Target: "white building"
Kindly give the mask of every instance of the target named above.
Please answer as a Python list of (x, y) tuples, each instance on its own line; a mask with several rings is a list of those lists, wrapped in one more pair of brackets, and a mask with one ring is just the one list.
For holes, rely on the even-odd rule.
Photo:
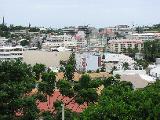
[(52, 48), (64, 47), (69, 48), (75, 48), (77, 45), (76, 40), (70, 35), (61, 35), (57, 36), (51, 35), (53, 36), (48, 36), (45, 42), (45, 43), (42, 44), (42, 48), (44, 49), (48, 49), (49, 50)]
[(12, 47), (6, 46), (1, 46), (0, 49), (0, 60), (6, 60), (19, 59), (23, 59), (23, 47), (21, 46)]
[(76, 67), (78, 71), (89, 71), (90, 70), (95, 71), (100, 68), (101, 68), (101, 66), (99, 62), (100, 58), (99, 60), (99, 56), (94, 55), (93, 53), (86, 52), (84, 53), (80, 54), (82, 53), (77, 53), (75, 57), (76, 59)]
[[(77, 70), (84, 71), (93, 70), (91, 71), (96, 71), (98, 69), (102, 68), (103, 59), (102, 58), (103, 55), (101, 54), (96, 54), (92, 52), (88, 53), (90, 52), (86, 52), (81, 54), (79, 53), (77, 53), (76, 56), (76, 60)], [(130, 57), (122, 54), (117, 54), (107, 53), (103, 54), (105, 55), (105, 59), (104, 60), (106, 71), (109, 72), (111, 71), (113, 67), (116, 67), (117, 70), (123, 70), (123, 64), (127, 62), (129, 66), (128, 65), (129, 69), (133, 70), (134, 69), (134, 65), (135, 61)]]
[(130, 36), (128, 36), (128, 38), (133, 39), (140, 39), (144, 41), (149, 40), (154, 40), (156, 38), (156, 34), (154, 33), (136, 33), (134, 34), (130, 34)]
[(124, 52), (124, 49), (128, 50), (126, 49), (130, 48), (134, 48), (137, 47), (139, 51), (143, 48), (143, 41), (142, 40), (130, 39), (120, 39), (116, 40), (111, 40), (108, 42), (109, 46), (109, 48), (110, 52), (114, 52), (119, 53)]
[(106, 53), (105, 55), (105, 59), (106, 69), (108, 72), (112, 70), (113, 67), (116, 67), (117, 70), (123, 70), (123, 65), (124, 63), (128, 63), (128, 67), (131, 71), (132, 70), (134, 69), (134, 65), (135, 61), (130, 57), (123, 54), (118, 54)]
[(4, 46), (8, 40), (9, 39), (7, 39), (4, 37), (0, 37), (0, 46)]
[(75, 37), (77, 44), (77, 49), (85, 48), (87, 44), (87, 41), (85, 37), (86, 37), (86, 33), (85, 35), (84, 31), (78, 31), (78, 32), (75, 36)]

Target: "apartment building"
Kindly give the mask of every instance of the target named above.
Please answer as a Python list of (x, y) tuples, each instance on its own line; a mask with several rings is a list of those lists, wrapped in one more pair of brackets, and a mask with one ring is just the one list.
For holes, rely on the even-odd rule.
[(129, 48), (133, 48), (132, 49), (136, 47), (137, 47), (139, 51), (143, 48), (143, 41), (142, 40), (130, 39), (120, 39), (116, 40), (111, 40), (108, 42), (109, 46), (108, 44), (110, 52), (120, 53)]
[(23, 47), (21, 46), (17, 46), (13, 47), (9, 46), (1, 46), (0, 49), (0, 60), (8, 60), (19, 59), (23, 59)]
[(140, 39), (144, 41), (149, 40), (155, 40), (156, 36), (155, 33), (134, 33), (136, 34), (131, 34), (128, 36), (127, 37), (127, 38), (134, 39)]
[(63, 47), (70, 48), (71, 49), (76, 47), (77, 45), (76, 40), (70, 35), (68, 35), (64, 34), (66, 35), (62, 35), (54, 36), (56, 35), (51, 35), (47, 37), (45, 43), (42, 44), (42, 48), (45, 49), (51, 50), (49, 49), (53, 48)]
[(8, 40), (9, 39), (7, 39), (4, 37), (0, 37), (0, 46), (4, 46)]

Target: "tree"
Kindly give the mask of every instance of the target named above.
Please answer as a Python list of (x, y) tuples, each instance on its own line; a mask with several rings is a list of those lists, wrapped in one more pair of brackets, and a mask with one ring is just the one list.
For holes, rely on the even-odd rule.
[(45, 68), (46, 68), (44, 64), (40, 64), (36, 63), (33, 67), (33, 72), (35, 72), (36, 79), (39, 80), (40, 76), (41, 73), (45, 72)]
[(104, 79), (103, 83), (105, 87), (107, 87), (114, 84), (115, 82), (116, 84), (116, 81), (112, 75), (111, 77), (109, 77), (106, 79)]
[(42, 83), (41, 82), (40, 85), (42, 84), (42, 86), (43, 84), (42, 89), (41, 91), (42, 91), (48, 94), (48, 95), (52, 95), (54, 89), (55, 89), (56, 75), (54, 72), (46, 72), (42, 74)]
[(128, 70), (129, 68), (129, 64), (126, 62), (122, 64), (124, 65), (122, 66), (124, 70)]
[(89, 88), (97, 88), (103, 84), (103, 81), (99, 79), (94, 79), (96, 80), (91, 80), (89, 83)]
[(42, 47), (41, 43), (40, 42), (39, 40), (37, 44), (38, 49), (41, 49)]
[[(76, 64), (75, 55), (73, 52), (70, 56), (69, 60), (68, 60), (66, 65), (65, 66), (65, 70), (64, 74), (67, 80), (71, 81), (73, 79), (75, 70), (76, 68)], [(61, 61), (61, 63), (62, 63), (62, 62)]]
[(113, 84), (105, 88), (104, 89), (101, 96), (100, 97), (97, 104), (92, 104), (82, 113), (80, 118), (82, 119), (93, 120), (91, 119), (102, 120), (116, 120), (142, 120), (159, 119), (160, 115), (160, 111), (158, 107), (160, 106), (160, 103), (158, 99), (160, 99), (159, 90), (160, 85), (160, 81), (156, 81), (156, 82), (142, 89), (137, 90), (133, 90), (132, 85), (130, 82), (121, 81), (123, 82), (118, 82), (115, 84)]
[(29, 45), (29, 41), (25, 40), (24, 40), (19, 43), (23, 46), (25, 46)]
[(74, 66), (70, 64), (68, 64), (65, 66), (65, 70), (64, 75), (67, 80), (71, 81), (73, 79), (74, 75)]
[(62, 95), (69, 96), (71, 97), (74, 96), (74, 93), (71, 83), (65, 80), (61, 80), (59, 81), (58, 82), (57, 87), (59, 88)]
[(148, 41), (144, 42), (144, 50), (143, 48), (144, 59), (148, 61), (149, 62), (155, 62), (155, 58), (159, 58), (160, 56), (160, 41), (159, 40), (156, 40), (152, 41)]
[(54, 102), (54, 106), (56, 110), (60, 110), (62, 106), (61, 106), (63, 102), (61, 101), (56, 100), (58, 101)]
[(150, 63), (145, 60), (136, 60), (136, 64), (139, 66), (142, 66), (144, 70), (145, 69), (148, 67), (149, 64)]
[(116, 79), (120, 79), (121, 76), (118, 74), (116, 74), (115, 77)]
[(97, 95), (96, 89), (92, 88), (87, 88), (89, 89), (82, 89), (79, 93), (80, 97), (84, 99), (84, 101), (86, 101), (88, 103), (92, 102), (96, 102), (98, 98), (98, 93)]
[(76, 66), (75, 54), (73, 53), (72, 52), (67, 63), (68, 64), (72, 65), (75, 72)]
[(48, 111), (46, 111), (42, 113), (41, 118), (44, 120), (55, 120), (54, 116), (53, 115), (53, 114)]
[(0, 61), (0, 103), (0, 107), (1, 111), (0, 112), (0, 116), (2, 120), (11, 119), (15, 119), (17, 118), (16, 114), (19, 113), (19, 118), (24, 119), (36, 119), (39, 112), (36, 105), (36, 98), (31, 96), (26, 95), (29, 93), (30, 93), (35, 86), (35, 82), (34, 77), (32, 72), (32, 68), (31, 66), (21, 62), (22, 61), (18, 60), (16, 61)]
[(55, 88), (56, 76), (57, 75), (53, 72), (46, 72), (42, 74), (42, 80), (43, 81), (39, 82), (38, 87), (39, 92), (40, 92), (44, 94), (48, 95), (48, 103), (47, 101), (48, 107), (49, 107), (51, 103), (50, 102), (50, 95), (51, 97)]
[(90, 76), (87, 74), (83, 74), (80, 79), (79, 82), (81, 88), (88, 88), (89, 86), (89, 84), (91, 80)]

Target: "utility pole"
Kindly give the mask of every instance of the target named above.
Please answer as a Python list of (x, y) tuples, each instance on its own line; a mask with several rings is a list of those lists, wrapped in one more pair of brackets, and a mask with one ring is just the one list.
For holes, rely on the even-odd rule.
[(62, 120), (64, 120), (64, 104), (61, 104), (62, 108)]

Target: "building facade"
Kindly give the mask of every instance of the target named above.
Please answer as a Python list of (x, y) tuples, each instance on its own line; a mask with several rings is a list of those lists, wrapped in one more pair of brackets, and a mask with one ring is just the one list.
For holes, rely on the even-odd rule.
[(9, 46), (5, 47), (7, 46), (3, 46), (1, 47), (0, 48), (0, 60), (8, 60), (19, 59), (23, 59), (23, 47), (22, 46), (18, 46), (12, 47)]
[(111, 40), (108, 42), (109, 50), (110, 52), (119, 53), (123, 52), (129, 48), (133, 48), (132, 49), (137, 47), (140, 52), (143, 47), (143, 41), (142, 40), (130, 39), (119, 39), (117, 40)]

